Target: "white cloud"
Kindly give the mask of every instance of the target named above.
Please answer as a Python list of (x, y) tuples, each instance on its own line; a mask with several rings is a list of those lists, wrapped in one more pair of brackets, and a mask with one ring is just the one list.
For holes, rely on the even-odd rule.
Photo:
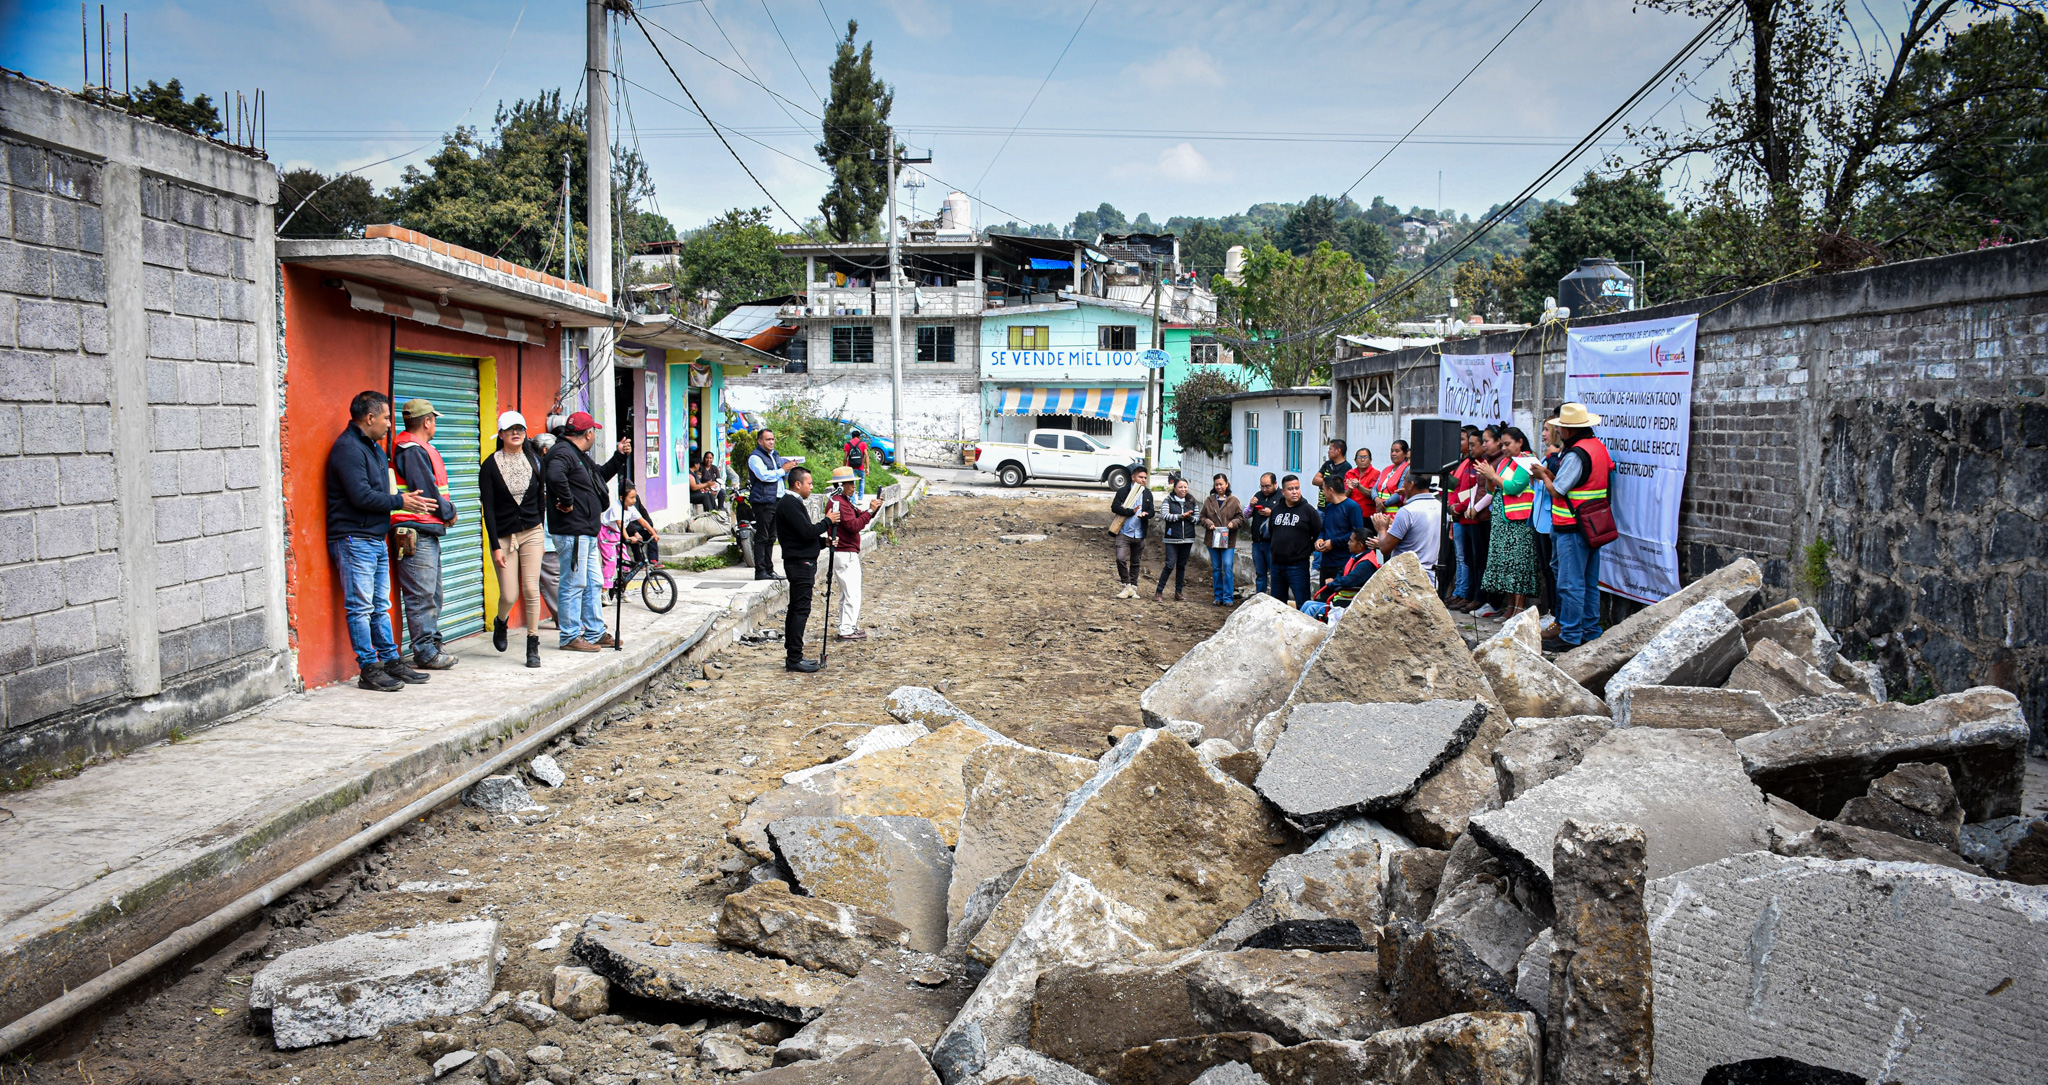
[(1183, 142), (1161, 151), (1157, 163), (1157, 172), (1162, 179), (1175, 182), (1190, 183), (1206, 182), (1215, 179), (1218, 175), (1207, 159), (1191, 143)]
[(1166, 91), (1194, 87), (1220, 87), (1226, 83), (1225, 75), (1213, 57), (1198, 46), (1190, 44), (1179, 47), (1149, 62), (1131, 64), (1125, 68), (1124, 73), (1152, 91)]
[(949, 36), (952, 31), (952, 13), (950, 8), (933, 0), (889, 0), (889, 8), (904, 31), (914, 37), (922, 39), (937, 39)]

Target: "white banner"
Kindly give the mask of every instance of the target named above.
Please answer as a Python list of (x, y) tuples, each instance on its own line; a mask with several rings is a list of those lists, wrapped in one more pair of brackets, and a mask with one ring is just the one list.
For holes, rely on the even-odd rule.
[(1460, 355), (1446, 353), (1439, 356), (1439, 400), (1438, 415), (1458, 419), (1460, 423), (1482, 427), (1510, 423), (1514, 381), (1513, 354)]
[(1108, 351), (1093, 349), (1058, 350), (1019, 350), (989, 348), (982, 351), (982, 376), (990, 380), (1076, 380), (1145, 382), (1150, 372), (1142, 361), (1142, 352), (1131, 350)]
[(1677, 549), (1679, 508), (1688, 463), (1690, 410), (1696, 354), (1697, 315), (1568, 330), (1565, 400), (1582, 403), (1603, 421), (1594, 429), (1616, 463), (1610, 483), (1611, 506), (1620, 537), (1600, 551), (1600, 588), (1645, 603), (1658, 601), (1679, 590)]

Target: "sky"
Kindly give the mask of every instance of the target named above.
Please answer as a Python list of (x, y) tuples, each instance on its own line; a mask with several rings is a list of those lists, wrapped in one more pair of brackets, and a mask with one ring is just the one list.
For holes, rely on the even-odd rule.
[[(1258, 203), (1341, 193), (1478, 214), (1519, 191), (1678, 50), (1701, 24), (1618, 0), (1538, 0), (1527, 20), (1397, 151), (1373, 165), (1530, 7), (1530, 0), (1041, 0), (1037, 4), (883, 0), (649, 0), (638, 9), (654, 40), (760, 184), (719, 144), (635, 25), (617, 28), (615, 126), (652, 164), (658, 209), (685, 230), (731, 207), (780, 204), (798, 217), (813, 216), (827, 179), (812, 149), (836, 35), (855, 19), (880, 76), (894, 86), (899, 139), (934, 156), (924, 188), (902, 192), (925, 215), (953, 188), (975, 195), (979, 224), (1065, 222), (1106, 200), (1126, 213), (1225, 215)], [(458, 123), (488, 128), (498, 103), (581, 85), (585, 56), (585, 4), (576, 1), (186, 0), (107, 8), (114, 39), (112, 82), (120, 86), (120, 13), (127, 12), (129, 79), (182, 80), (190, 92), (265, 91), (269, 155), (281, 168), (356, 169), (385, 187)], [(0, 0), (0, 65), (72, 89), (82, 81), (78, 6), (49, 0)], [(1698, 101), (1667, 91), (1650, 96), (1636, 117), (1670, 124), (1699, 114)], [(1539, 197), (1560, 196), (1612, 147), (1593, 153)]]

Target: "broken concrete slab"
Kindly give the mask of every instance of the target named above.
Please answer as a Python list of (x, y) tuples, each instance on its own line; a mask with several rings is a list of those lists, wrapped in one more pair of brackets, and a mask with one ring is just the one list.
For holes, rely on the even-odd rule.
[(894, 953), (869, 963), (854, 982), (844, 986), (826, 1011), (777, 1045), (775, 1060), (778, 1064), (804, 1060), (834, 1058), (864, 1044), (885, 1045), (907, 1040), (928, 1058), (940, 1035), (970, 997), (979, 979), (979, 969), (919, 953)]
[(1777, 703), (1772, 708), (1781, 721), (1781, 725), (1804, 722), (1811, 718), (1839, 711), (1858, 708), (1879, 702), (1859, 693), (1850, 693), (1811, 697), (1802, 697)]
[(1264, 1080), (1246, 1063), (1233, 1061), (1214, 1065), (1195, 1078), (1191, 1085), (1265, 1085)]
[[(576, 1021), (583, 1021), (608, 1012), (610, 1007), (610, 985), (607, 979), (590, 968), (579, 965), (557, 965), (551, 972), (550, 1010)], [(528, 1016), (539, 1016), (528, 1011)]]
[(1196, 1017), (1208, 1032), (1253, 1032), (1266, 1034), (1284, 1045), (1316, 1039), (1361, 1039), (1396, 1024), (1378, 976), (1377, 954), (1371, 951), (1329, 952), (1254, 949), (1204, 955), (1188, 969), (1186, 983)]
[(767, 832), (768, 823), (788, 817), (911, 816), (931, 818), (948, 847), (955, 845), (965, 797), (961, 767), (972, 752), (990, 743), (1015, 744), (973, 721), (955, 721), (903, 746), (878, 750), (863, 757), (834, 762), (823, 771), (754, 798), (741, 822), (730, 831), (728, 839), (750, 854), (764, 860), (775, 858)]
[(2036, 1081), (2048, 1053), (2037, 1010), (2048, 998), (2048, 890), (1919, 865), (1799, 858), (1756, 853), (1726, 859), (1652, 882), (1648, 896), (1655, 985), (1655, 1083), (1694, 1085), (1714, 1066), (1775, 1055), (1840, 1070), (1870, 1081)]
[(1219, 630), (1186, 652), (1163, 676), (1140, 695), (1140, 711), (1147, 726), (1164, 727), (1173, 721), (1190, 721), (1200, 727), (1202, 739), (1225, 739), (1240, 749), (1251, 746), (1253, 724), (1286, 701), (1304, 667), (1331, 628), (1268, 595), (1255, 594), (1232, 612)]
[(947, 899), (948, 926), (958, 924), (976, 887), (988, 879), (1022, 866), (1051, 832), (1070, 794), (1092, 778), (1100, 766), (1094, 761), (1027, 747), (991, 743), (971, 753), (963, 763), (964, 802)]
[(969, 895), (960, 919), (948, 931), (946, 955), (956, 959), (967, 959), (972, 941), (1023, 872), (1022, 864), (1006, 872), (983, 879)]
[(1775, 640), (1764, 639), (1756, 642), (1745, 659), (1730, 672), (1726, 685), (1730, 689), (1755, 690), (1773, 704), (1810, 697), (1850, 694), (1848, 688), (1836, 682), (1811, 662), (1792, 653)]
[(1329, 850), (1351, 850), (1370, 843), (1379, 845), (1383, 856), (1393, 851), (1416, 848), (1415, 842), (1375, 819), (1361, 815), (1348, 818), (1322, 832), (1306, 851), (1312, 853)]
[(1772, 730), (1785, 723), (1763, 694), (1748, 687), (1737, 688), (1732, 684), (1726, 688), (1667, 685), (1646, 685), (1627, 688), (1614, 700), (1615, 727), (1682, 729), (1706, 728), (1719, 731), (1732, 740)]
[(1679, 614), (1608, 679), (1603, 695), (1611, 702), (1636, 685), (1721, 686), (1746, 654), (1740, 623), (1731, 609), (1717, 599), (1708, 599)]
[(1029, 1047), (1093, 1075), (1115, 1080), (1123, 1052), (1163, 1037), (1188, 1036), (1210, 1031), (1196, 1015), (1188, 983), (1189, 970), (1207, 955), (1199, 951), (1170, 954), (1146, 954), (1137, 959), (1050, 968), (1040, 973), (1031, 1012)]
[(1776, 796), (1766, 795), (1766, 804), (1772, 823), (1772, 850), (1782, 854), (1790, 854), (1785, 849), (1795, 839), (1802, 838), (1823, 823), (1822, 819), (1814, 817), (1791, 803)]
[(1267, 1053), (1253, 1058), (1252, 1067), (1271, 1085), (1331, 1085), (1369, 1082), (1373, 1085), (1539, 1085), (1542, 1079), (1541, 1042), (1534, 1013), (1479, 1012), (1453, 1015), (1409, 1027), (1384, 1031), (1364, 1041), (1321, 1041)]
[(856, 1045), (827, 1058), (790, 1064), (746, 1075), (735, 1080), (746, 1085), (939, 1085), (939, 1081), (914, 1043), (906, 1040), (883, 1044)]
[(1888, 692), (1882, 670), (1876, 663), (1867, 661), (1852, 661), (1838, 656), (1835, 661), (1828, 669), (1829, 676), (1856, 694), (1867, 698), (1869, 703), (1885, 703), (1888, 699)]
[(796, 817), (772, 822), (768, 830), (778, 853), (805, 894), (847, 904), (890, 919), (910, 929), (910, 949), (935, 953), (946, 947), (946, 893), (952, 877), (952, 858), (936, 826), (928, 818), (899, 816), (857, 816), (830, 818)]
[(1070, 797), (1054, 829), (1026, 863), (1018, 879), (970, 943), (969, 952), (977, 960), (992, 964), (1045, 892), (1065, 873), (1077, 874), (1141, 915), (1132, 931), (1158, 949), (1177, 949), (1197, 945), (1258, 896), (1257, 881), (1276, 859), (1300, 849), (1294, 834), (1251, 790), (1205, 765), (1184, 742), (1156, 728), (1129, 735), (1102, 759), (1097, 775)]
[(1647, 854), (1644, 832), (1634, 825), (1583, 822), (1567, 818), (1556, 838), (1553, 860), (1553, 900), (1556, 913), (1547, 1000), (1544, 1080), (1560, 1085), (1610, 1085), (1630, 1082), (1648, 1085), (1654, 1060), (1651, 946), (1645, 902)]
[(1542, 635), (1542, 620), (1533, 608), (1525, 608), (1522, 613), (1504, 621), (1496, 633), (1480, 642), (1474, 649), (1475, 654), (1505, 643), (1516, 643), (1535, 651), (1541, 651)]
[(1848, 800), (1865, 793), (1870, 783), (1906, 762), (1940, 763), (1948, 768), (1968, 821), (1976, 822), (2020, 813), (2028, 726), (2018, 698), (1997, 687), (1979, 687), (1912, 705), (1888, 703), (1838, 711), (1737, 741), (1748, 774), (1767, 792), (1783, 797), (1818, 817), (1833, 818)]
[(1261, 896), (1203, 943), (1204, 948), (1226, 950), (1241, 948), (1252, 938), (1285, 921), (1347, 919), (1366, 931), (1378, 925), (1384, 915), (1384, 863), (1379, 845), (1371, 843), (1344, 851), (1331, 850), (1286, 856), (1275, 862), (1260, 881)]
[(1302, 703), (1291, 706), (1283, 732), (1257, 778), (1256, 791), (1303, 831), (1319, 831), (1352, 816), (1396, 812), (1427, 778), (1465, 749), (1489, 712), (1480, 701), (1425, 701), (1417, 704)]
[(1219, 1066), (1245, 1063), (1256, 1054), (1279, 1049), (1280, 1044), (1272, 1038), (1256, 1032), (1234, 1032), (1164, 1038), (1124, 1052), (1113, 1080), (1128, 1085), (1188, 1085), (1203, 1078)]
[(1085, 965), (1157, 949), (1135, 930), (1148, 918), (1143, 911), (1108, 897), (1077, 872), (1065, 872), (1041, 895), (1012, 937), (1004, 939), (1005, 949), (936, 1044), (931, 1063), (948, 1085), (979, 1074), (1002, 1049), (1026, 1043), (1038, 976), (1045, 970), (1060, 965)]
[(1745, 640), (1752, 653), (1763, 641), (1775, 642), (1825, 675), (1839, 656), (1841, 642), (1828, 630), (1817, 609), (1807, 605), (1785, 614), (1760, 619), (1754, 623), (1745, 623)]
[(1539, 1017), (1547, 1011), (1550, 987), (1550, 965), (1555, 946), (1552, 930), (1547, 928), (1537, 934), (1525, 950), (1512, 977), (1516, 994), (1525, 1002), (1539, 1010)]
[(1836, 820), (1939, 846), (1960, 854), (1964, 814), (1946, 765), (1915, 763), (1905, 763), (1872, 783), (1866, 795), (1847, 801)]
[(1548, 925), (1546, 920), (1528, 911), (1516, 900), (1508, 880), (1495, 872), (1482, 872), (1455, 886), (1440, 889), (1425, 925), (1456, 934), (1490, 967), (1507, 977), (1513, 975), (1516, 964), (1534, 935)]
[(1500, 809), (1473, 818), (1472, 835), (1515, 874), (1529, 876), (1547, 892), (1554, 841), (1567, 818), (1595, 819), (1639, 825), (1646, 835), (1651, 876), (1661, 876), (1730, 855), (1769, 848), (1770, 820), (1762, 792), (1750, 780), (1734, 744), (1716, 730), (1615, 729), (1588, 749), (1577, 767), (1526, 792)]
[(982, 1072), (949, 1085), (1108, 1085), (1096, 1077), (1021, 1046), (1014, 1046), (999, 1051)]
[(1491, 752), (1513, 727), (1505, 713), (1493, 708), (1465, 750), (1425, 781), (1397, 812), (1389, 817), (1389, 822), (1425, 846), (1447, 848), (1466, 830), (1471, 815), (1498, 807), (1501, 803), (1496, 776), (1491, 763)]
[(708, 944), (676, 941), (660, 946), (667, 933), (654, 924), (626, 916), (600, 913), (588, 917), (572, 946), (572, 952), (618, 988), (641, 997), (750, 1014), (798, 1023), (809, 1022), (826, 1010), (849, 980), (832, 971), (812, 971), (785, 961), (726, 951)]
[(797, 784), (805, 780), (874, 753), (902, 747), (930, 734), (930, 729), (919, 723), (899, 723), (867, 727), (857, 738), (845, 744), (849, 754), (842, 758), (786, 773), (781, 777), (783, 784)]
[(490, 998), (497, 973), (498, 923), (493, 920), (478, 920), (358, 934), (284, 953), (258, 971), (250, 984), (250, 1010), (268, 1012), (276, 1047), (285, 1051), (342, 1039), (377, 1035), (384, 1027), (478, 1009)]
[(922, 725), (935, 732), (956, 724), (963, 725), (980, 732), (992, 739), (1008, 740), (953, 704), (937, 691), (926, 687), (900, 686), (887, 695), (884, 706), (887, 713), (901, 723)]
[(1395, 852), (1389, 857), (1383, 915), (1388, 918), (1400, 918), (1419, 922), (1425, 919), (1433, 909), (1449, 853), (1438, 849), (1415, 848)]
[(1451, 1014), (1481, 1011), (1526, 1012), (1534, 1009), (1517, 996), (1512, 983), (1483, 961), (1452, 932), (1424, 927), (1406, 920), (1393, 920), (1381, 929), (1377, 956), (1378, 978), (1386, 991), (1385, 1004), (1398, 1022), (1409, 1026)]
[(1604, 716), (1610, 713), (1606, 704), (1542, 655), (1540, 648), (1528, 646), (1520, 640), (1497, 638), (1481, 644), (1473, 655), (1504, 711), (1512, 718), (1551, 718), (1584, 715)]
[(1731, 612), (1740, 612), (1762, 588), (1762, 571), (1752, 559), (1743, 558), (1695, 580), (1670, 596), (1639, 611), (1595, 639), (1558, 658), (1558, 667), (1594, 694), (1607, 697), (1606, 684), (1609, 678), (1638, 654), (1660, 632), (1688, 609), (1710, 599), (1723, 603)]
[(1865, 859), (1882, 862), (1922, 863), (1952, 868), (1972, 874), (1985, 874), (1981, 868), (1939, 845), (1898, 836), (1888, 832), (1832, 821), (1821, 821), (1809, 832), (1783, 838), (1775, 842), (1773, 850), (1780, 855), (1834, 859)]
[(2048, 818), (2037, 816), (2009, 816), (1978, 824), (1965, 825), (1962, 831), (1962, 853), (1965, 859), (1999, 877), (2029, 885), (2048, 885)]
[(1362, 1085), (1376, 1080), (1366, 1076), (1366, 1042), (1362, 1040), (1317, 1041), (1256, 1053), (1249, 1062), (1260, 1081), (1273, 1085)]
[(512, 814), (539, 808), (523, 782), (516, 775), (500, 774), (484, 777), (465, 791), (462, 798), (463, 805), (494, 814)]
[(830, 968), (852, 976), (860, 974), (867, 961), (907, 948), (912, 937), (910, 929), (889, 918), (820, 897), (794, 895), (786, 882), (771, 880), (726, 897), (719, 911), (716, 927), (720, 940), (730, 946), (775, 957), (813, 969)]
[(1494, 748), (1492, 759), (1502, 801), (1509, 801), (1537, 785), (1576, 767), (1585, 751), (1614, 727), (1607, 717), (1581, 715), (1549, 719), (1515, 719), (1513, 727)]
[(1791, 596), (1779, 602), (1760, 609), (1742, 619), (1745, 635), (1745, 639), (1762, 622), (1788, 615), (1803, 608), (1805, 604), (1796, 596)]

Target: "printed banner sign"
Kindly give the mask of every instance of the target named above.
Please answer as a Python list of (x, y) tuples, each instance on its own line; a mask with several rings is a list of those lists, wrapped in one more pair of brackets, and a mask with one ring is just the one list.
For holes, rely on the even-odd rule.
[(1148, 370), (1139, 351), (1112, 351), (1093, 349), (1061, 350), (1018, 350), (991, 348), (982, 350), (983, 359), (982, 372), (985, 379), (996, 380), (1017, 378), (1058, 380), (1070, 379), (1144, 382)]
[(1571, 330), (1568, 334), (1565, 400), (1582, 403), (1602, 420), (1594, 429), (1614, 460), (1609, 499), (1620, 537), (1600, 551), (1600, 589), (1643, 603), (1659, 601), (1679, 589), (1677, 553), (1679, 506), (1688, 464), (1690, 410), (1696, 354), (1697, 315)]
[(1510, 423), (1514, 381), (1513, 354), (1462, 355), (1445, 353), (1439, 356), (1439, 416), (1459, 419), (1461, 424), (1481, 426)]

